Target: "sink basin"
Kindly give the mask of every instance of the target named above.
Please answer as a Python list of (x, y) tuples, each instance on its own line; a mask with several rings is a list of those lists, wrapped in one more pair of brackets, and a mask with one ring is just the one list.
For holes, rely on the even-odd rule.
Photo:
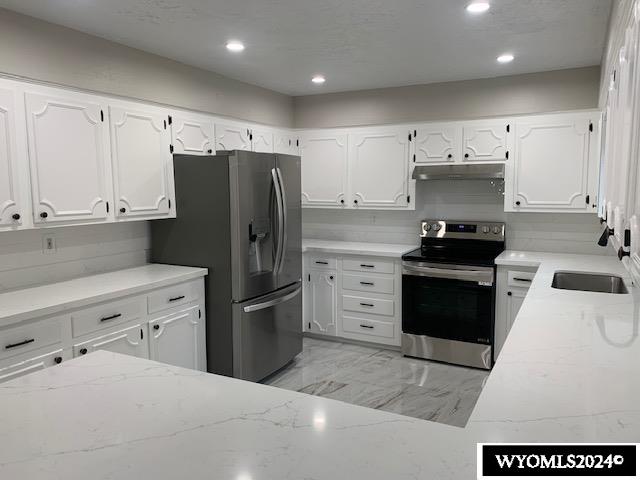
[(628, 291), (621, 277), (613, 275), (603, 274), (595, 274), (578, 272), (562, 271), (555, 271), (552, 283), (552, 288), (571, 290), (598, 292), (617, 294), (626, 294)]

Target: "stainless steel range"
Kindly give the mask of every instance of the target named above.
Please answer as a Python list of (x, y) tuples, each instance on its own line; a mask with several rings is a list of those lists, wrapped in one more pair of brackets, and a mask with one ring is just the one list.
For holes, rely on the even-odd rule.
[(492, 368), (492, 357), (495, 303), (495, 259), (505, 248), (505, 223), (432, 220), (424, 220), (421, 224), (421, 247), (403, 256), (402, 303), (402, 352), (405, 355), (486, 369)]

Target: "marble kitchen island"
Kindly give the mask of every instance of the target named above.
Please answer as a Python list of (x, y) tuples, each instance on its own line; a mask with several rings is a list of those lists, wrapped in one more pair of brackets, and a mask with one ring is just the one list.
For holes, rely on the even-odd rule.
[[(286, 479), (465, 479), (476, 478), (476, 442), (638, 442), (640, 438), (640, 344), (638, 340), (638, 298), (617, 258), (604, 256), (546, 254), (523, 256), (507, 251), (496, 262), (531, 262), (540, 265), (510, 334), (467, 425), (462, 429), (281, 389), (188, 370), (101, 351), (0, 385), (0, 479), (228, 479), (237, 480)], [(613, 273), (623, 276), (631, 292), (625, 296), (551, 289), (552, 273), (558, 269)]]

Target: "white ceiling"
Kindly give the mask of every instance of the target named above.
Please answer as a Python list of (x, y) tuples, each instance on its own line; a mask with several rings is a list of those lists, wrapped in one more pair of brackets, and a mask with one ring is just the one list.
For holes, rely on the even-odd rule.
[[(470, 79), (560, 69), (599, 64), (603, 50), (611, 0), (491, 0), (491, 9), (486, 14), (472, 15), (465, 11), (467, 0), (1, 0), (0, 6), (222, 74), (230, 77), (292, 95), (298, 95)], [(246, 50), (240, 54), (230, 54), (225, 47), (226, 40), (234, 38), (245, 42)], [(494, 59), (503, 52), (511, 52), (517, 57), (510, 65), (499, 65)], [(328, 81), (320, 87), (309, 80), (314, 73), (323, 73)]]

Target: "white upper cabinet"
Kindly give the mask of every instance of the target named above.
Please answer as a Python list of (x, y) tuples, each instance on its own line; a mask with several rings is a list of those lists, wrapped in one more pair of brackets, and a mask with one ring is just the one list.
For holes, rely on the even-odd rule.
[(175, 205), (171, 201), (173, 194), (173, 179), (172, 156), (170, 150), (171, 136), (167, 124), (168, 116), (165, 110), (140, 104), (118, 104), (109, 106), (110, 116), (112, 153), (116, 210), (116, 217), (122, 221), (129, 218), (142, 219), (149, 219), (175, 216)]
[(282, 154), (294, 155), (298, 156), (300, 154), (299, 147), (299, 141), (297, 133), (278, 131), (274, 133), (274, 152)]
[(511, 128), (508, 121), (493, 121), (471, 122), (463, 124), (462, 131), (462, 161), (467, 162), (479, 162), (486, 161), (490, 162), (501, 161), (507, 161), (509, 148), (508, 144)]
[(376, 129), (351, 134), (349, 138), (349, 167), (350, 201), (353, 207), (406, 208), (410, 203), (409, 155), (409, 131), (405, 128), (393, 128), (389, 129)]
[(274, 153), (274, 142), (273, 144), (274, 137), (272, 131), (266, 129), (262, 129), (252, 128), (250, 131), (250, 136), (252, 151), (256, 152), (265, 153)]
[(20, 196), (20, 167), (17, 137), (16, 108), (19, 103), (15, 90), (12, 86), (0, 83), (0, 229), (9, 228), (19, 228), (25, 222), (25, 206)]
[[(543, 211), (596, 212), (598, 165), (595, 136), (591, 131), (599, 124), (598, 113), (574, 113), (523, 118), (515, 120), (515, 147), (513, 169), (513, 176), (506, 181), (512, 183), (512, 193), (507, 186), (505, 197), (505, 211)], [(593, 152), (592, 159), (589, 152)]]
[(251, 151), (252, 148), (250, 136), (250, 129), (244, 125), (228, 123), (215, 123), (216, 145), (216, 150), (242, 150)]
[(215, 148), (214, 125), (213, 120), (209, 117), (186, 113), (178, 113), (171, 115), (170, 119), (172, 138), (172, 144), (174, 148), (174, 153), (179, 154), (202, 155), (210, 155), (215, 154)]
[(301, 149), (302, 205), (325, 207), (346, 205), (347, 199), (347, 179), (348, 137), (346, 133), (338, 133), (327, 131), (309, 131), (301, 134)]
[(461, 161), (461, 138), (462, 130), (459, 125), (450, 123), (444, 124), (430, 124), (419, 127), (414, 131), (414, 155), (415, 163), (423, 164), (426, 163), (451, 163)]
[(97, 97), (54, 89), (33, 87), (26, 90), (25, 98), (34, 222), (38, 224), (66, 222), (89, 222), (105, 220), (110, 216), (108, 204), (110, 194), (108, 160), (108, 130), (105, 116), (107, 112), (103, 99)]

